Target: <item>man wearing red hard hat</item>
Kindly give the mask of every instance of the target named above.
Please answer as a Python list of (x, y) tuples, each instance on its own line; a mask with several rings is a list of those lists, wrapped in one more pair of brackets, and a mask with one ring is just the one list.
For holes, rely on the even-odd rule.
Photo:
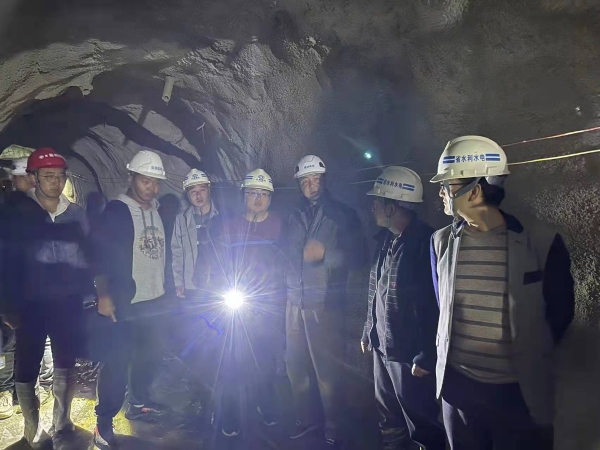
[(93, 283), (84, 251), (89, 227), (84, 209), (72, 203), (62, 194), (67, 178), (67, 163), (63, 156), (49, 148), (40, 148), (28, 157), (27, 171), (35, 187), (27, 192), (28, 198), (19, 204), (10, 220), (8, 246), (6, 256), (10, 262), (3, 272), (5, 291), (0, 308), (5, 323), (16, 330), (16, 350), (15, 385), (25, 424), (23, 437), (35, 449), (49, 438), (40, 422), (39, 399), (36, 393), (36, 383), (47, 335), (51, 340), (55, 363), (53, 391), (55, 398), (51, 430), (54, 449), (63, 448), (73, 427), (70, 417), (70, 408), (76, 384), (75, 359), (81, 340), (79, 330), (83, 316), (83, 297), (93, 291)]

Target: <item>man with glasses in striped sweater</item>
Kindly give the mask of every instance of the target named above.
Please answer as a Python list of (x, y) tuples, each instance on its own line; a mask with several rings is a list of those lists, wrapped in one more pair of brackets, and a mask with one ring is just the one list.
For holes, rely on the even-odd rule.
[(440, 159), (437, 175), (430, 181), (441, 182), (440, 192), (446, 214), (453, 216), (453, 224), (435, 233), (432, 238), (431, 253), (433, 277), (440, 309), (437, 337), (437, 395), (442, 397), (444, 422), (452, 450), (474, 449), (551, 449), (554, 408), (553, 351), (564, 335), (574, 315), (574, 285), (570, 270), (570, 256), (560, 235), (536, 222), (526, 228), (515, 218), (498, 209), (504, 197), (504, 180), (509, 173), (505, 153), (494, 141), (480, 136), (465, 136), (450, 141)]

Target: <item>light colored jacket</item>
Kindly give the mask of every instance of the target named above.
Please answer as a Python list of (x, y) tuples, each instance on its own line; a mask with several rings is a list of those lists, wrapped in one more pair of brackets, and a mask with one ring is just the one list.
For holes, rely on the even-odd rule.
[[(194, 270), (198, 254), (197, 233), (193, 206), (189, 206), (186, 210), (176, 216), (171, 243), (172, 257), (172, 266), (174, 278), (174, 283), (176, 287), (184, 286), (186, 290), (195, 290), (196, 288), (193, 282)], [(211, 220), (219, 214), (211, 200), (211, 209), (208, 220)]]
[[(573, 317), (574, 307), (574, 297), (573, 280), (570, 273), (570, 257), (559, 234), (539, 224), (526, 230), (515, 217), (505, 215), (508, 233), (508, 298), (513, 360), (522, 394), (532, 417), (538, 424), (551, 424), (554, 416), (554, 366), (553, 357), (555, 345), (563, 336)], [(457, 236), (453, 236), (450, 226), (434, 233), (432, 240), (432, 264), (434, 285), (438, 296), (440, 311), (436, 341), (437, 351), (437, 396), (443, 395), (444, 377), (451, 343), (456, 267), (462, 232), (462, 226), (458, 229)]]

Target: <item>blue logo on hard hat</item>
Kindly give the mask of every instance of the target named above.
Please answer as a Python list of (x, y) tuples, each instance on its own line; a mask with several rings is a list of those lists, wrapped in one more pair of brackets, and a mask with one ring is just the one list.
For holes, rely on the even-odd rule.
[(383, 177), (380, 177), (376, 180), (376, 184), (380, 184), (384, 186), (388, 186), (402, 189), (410, 191), (414, 191), (415, 190), (415, 186), (410, 184), (403, 183), (387, 180)]
[(443, 164), (465, 163), (468, 162), (486, 162), (484, 161), (493, 162), (501, 162), (501, 157), (499, 153), (495, 153), (493, 154), (487, 154), (483, 155), (473, 154), (458, 156), (445, 156), (443, 159)]

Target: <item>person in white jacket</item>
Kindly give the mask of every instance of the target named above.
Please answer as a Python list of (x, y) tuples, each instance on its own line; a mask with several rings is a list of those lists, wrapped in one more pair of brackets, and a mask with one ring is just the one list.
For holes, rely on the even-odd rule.
[[(172, 257), (172, 266), (177, 297), (184, 298), (187, 292), (195, 291), (203, 286), (196, 286), (193, 280), (194, 272), (197, 263), (201, 263), (202, 257), (198, 262), (199, 249), (208, 243), (210, 230), (212, 223), (219, 214), (211, 199), (210, 181), (205, 172), (193, 168), (186, 176), (183, 182), (183, 187), (190, 204), (183, 212), (177, 215), (171, 241)], [(207, 277), (210, 271), (206, 271)]]

